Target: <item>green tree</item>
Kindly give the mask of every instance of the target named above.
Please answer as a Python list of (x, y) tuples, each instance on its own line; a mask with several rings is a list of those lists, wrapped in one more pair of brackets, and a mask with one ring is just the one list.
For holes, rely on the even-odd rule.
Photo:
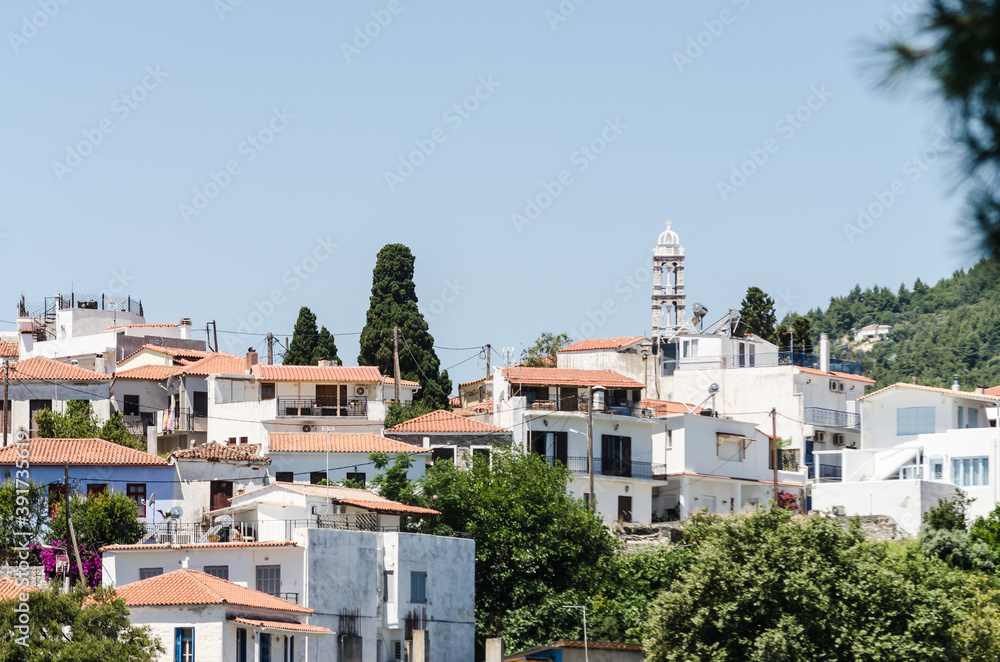
[(390, 462), (390, 456), (385, 453), (372, 453), (369, 458), (379, 473), (370, 482), (370, 487), (379, 494), (391, 500), (410, 505), (423, 506), (426, 500), (420, 492), (419, 486), (408, 478), (408, 471), (413, 464), (413, 460), (408, 453), (399, 452)]
[(774, 508), (694, 524), (690, 543), (697, 544), (698, 560), (683, 570), (670, 589), (658, 598), (646, 626), (646, 659), (652, 662), (838, 661), (907, 662), (957, 659), (955, 628), (962, 623), (962, 616), (947, 588), (958, 583), (960, 576), (908, 546), (903, 554), (884, 543), (867, 543), (857, 526), (845, 528), (821, 516), (794, 517), (790, 511)]
[[(12, 479), (0, 484), (0, 558), (17, 563), (12, 550), (18, 547), (40, 542), (48, 524), (48, 492), (45, 485), (29, 480), (20, 485)], [(23, 499), (21, 505), (17, 504), (19, 495)]]
[[(803, 352), (807, 354), (813, 354), (813, 347), (811, 323), (809, 317), (796, 315), (782, 322), (778, 327), (775, 334), (780, 350), (785, 351), (792, 349), (797, 352)], [(794, 349), (788, 344), (794, 341)]]
[(555, 367), (558, 351), (572, 342), (572, 338), (566, 333), (555, 334), (544, 332), (535, 340), (533, 345), (523, 350), (521, 354), (521, 363), (527, 367)]
[(66, 413), (59, 413), (48, 410), (37, 411), (36, 418), (39, 438), (100, 438), (117, 444), (144, 451), (147, 447), (145, 438), (131, 433), (126, 426), (120, 413), (114, 412), (107, 421), (100, 421), (94, 413), (90, 401), (74, 400), (67, 402)]
[(949, 499), (939, 499), (937, 504), (929, 509), (922, 517), (925, 528), (933, 530), (958, 531), (965, 533), (968, 527), (967, 514), (968, 506), (975, 500), (968, 497), (963, 491), (956, 489), (955, 494)]
[(51, 662), (55, 660), (82, 662), (153, 662), (164, 650), (160, 641), (152, 635), (148, 626), (132, 626), (128, 618), (129, 612), (123, 600), (115, 597), (114, 589), (100, 586), (94, 594), (79, 585), (68, 593), (61, 593), (55, 585), (49, 589), (29, 592), (27, 601), (29, 620), (27, 631), (16, 629), (22, 624), (19, 599), (0, 602), (0, 630), (6, 634), (0, 638), (0, 659), (4, 662)]
[(740, 315), (748, 333), (753, 333), (770, 342), (777, 342), (775, 330), (776, 318), (774, 310), (774, 300), (758, 287), (752, 286), (747, 289), (746, 295), (741, 304)]
[(992, 574), (996, 566), (996, 560), (992, 552), (986, 543), (972, 538), (963, 530), (935, 529), (926, 529), (920, 532), (919, 540), (920, 546), (927, 555), (940, 559), (955, 568), (962, 570), (973, 570)]
[(917, 29), (914, 35), (904, 37), (884, 46), (892, 59), (886, 69), (888, 83), (896, 82), (902, 74), (914, 74), (929, 82), (953, 114), (954, 141), (964, 157), (963, 167), (966, 177), (968, 218), (978, 228), (983, 248), (991, 256), (1000, 255), (1000, 59), (996, 50), (1000, 39), (1000, 3), (995, 0), (930, 0), (917, 18)]
[(308, 307), (302, 306), (294, 327), (293, 334), (289, 347), (282, 361), (282, 365), (316, 365), (315, 359), (319, 337), (319, 333), (317, 329), (317, 318)]
[(311, 364), (316, 365), (321, 358), (332, 362), (337, 365), (341, 365), (342, 362), (337, 354), (337, 349), (334, 337), (324, 325), (318, 333), (316, 346), (314, 352), (313, 360)]
[(387, 429), (406, 421), (426, 414), (437, 409), (421, 401), (404, 404), (395, 402), (391, 402), (387, 405), (384, 426)]
[(388, 244), (379, 251), (374, 269), (370, 305), (360, 340), (359, 365), (377, 365), (384, 374), (393, 375), (393, 327), (399, 327), (399, 363), (402, 378), (419, 381), (421, 385), (420, 401), (436, 409), (447, 408), (452, 385), (447, 372), (440, 370), (440, 361), (434, 349), (434, 340), (429, 332), (427, 323), (419, 310), (413, 277), (415, 259), (409, 248), (401, 244)]
[(1000, 504), (987, 515), (977, 518), (972, 525), (970, 529), (970, 537), (987, 545), (996, 557), (1000, 559)]

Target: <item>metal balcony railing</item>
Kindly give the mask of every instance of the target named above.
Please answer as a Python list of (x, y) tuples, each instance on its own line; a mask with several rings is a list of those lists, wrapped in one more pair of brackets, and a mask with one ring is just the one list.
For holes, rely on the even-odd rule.
[(367, 416), (367, 397), (358, 397), (342, 400), (338, 404), (337, 400), (326, 398), (314, 398), (280, 397), (277, 401), (277, 413), (279, 417), (362, 417)]
[(818, 479), (822, 482), (836, 482), (842, 480), (842, 467), (837, 465), (819, 464), (818, 467)]
[(149, 522), (144, 522), (145, 532), (138, 544), (195, 544), (201, 542), (272, 542), (292, 539), (294, 529), (329, 529), (367, 531), (399, 531), (399, 526), (381, 526), (377, 513), (336, 513), (327, 515), (317, 515), (308, 519), (247, 521), (234, 521), (230, 525), (221, 527), (192, 522), (158, 522), (156, 526)]
[(825, 426), (849, 429), (860, 429), (861, 421), (860, 414), (855, 413), (816, 407), (806, 407), (804, 410), (805, 422)]
[[(666, 465), (632, 460), (625, 460), (616, 458), (606, 462), (601, 458), (593, 458), (595, 475), (635, 478), (642, 479), (667, 480), (666, 473)], [(567, 467), (572, 474), (588, 474), (589, 470), (586, 456), (567, 457)]]

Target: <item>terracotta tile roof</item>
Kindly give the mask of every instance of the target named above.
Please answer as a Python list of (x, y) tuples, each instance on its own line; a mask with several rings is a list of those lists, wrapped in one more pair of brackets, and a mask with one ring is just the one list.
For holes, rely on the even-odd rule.
[(493, 402), (492, 399), (477, 403), (465, 408), (453, 408), (452, 413), (461, 416), (470, 416), (478, 414), (491, 414), (493, 411)]
[(0, 602), (16, 599), (23, 593), (39, 590), (32, 586), (21, 586), (14, 577), (5, 576), (0, 579)]
[(294, 540), (279, 541), (249, 542), (244, 541), (234, 542), (214, 542), (179, 544), (113, 544), (102, 547), (100, 551), (128, 551), (151, 550), (171, 550), (194, 549), (260, 547), (294, 547), (298, 545)]
[(429, 450), (371, 433), (316, 432), (302, 433), (270, 432), (269, 437), (269, 452), (326, 452), (328, 448), (332, 452), (369, 454), (373, 452), (394, 453), (404, 452), (409, 453), (429, 453)]
[(1000, 395), (992, 395), (987, 392), (979, 393), (964, 391), (954, 391), (949, 389), (905, 383), (895, 383), (858, 398), (859, 401), (863, 400), (890, 390), (898, 388), (904, 388), (943, 394), (947, 394), (962, 397), (994, 402), (1000, 399)]
[(240, 617), (232, 618), (234, 622), (247, 625), (269, 629), (273, 629), (320, 634), (334, 634), (334, 632), (324, 627), (293, 622), (287, 622), (253, 619)]
[(19, 342), (0, 342), (0, 357), (19, 357)]
[(106, 331), (118, 330), (116, 329), (139, 328), (166, 327), (178, 327), (179, 323), (147, 323), (143, 324), (126, 324), (107, 327)]
[(211, 354), (211, 352), (200, 350), (185, 348), (161, 346), (162, 345), (145, 344), (134, 352), (117, 363), (122, 363), (143, 351), (150, 351), (164, 355), (176, 359), (191, 359), (196, 360), (202, 358)]
[(665, 400), (651, 399), (641, 399), (641, 407), (653, 409), (655, 417), (659, 417), (676, 414), (698, 413), (702, 411), (702, 408), (696, 408), (692, 403), (685, 407), (685, 403)]
[(223, 352), (209, 354), (205, 357), (191, 363), (184, 368), (184, 374), (199, 376), (206, 376), (214, 374), (246, 374), (246, 358)]
[(569, 345), (559, 350), (559, 352), (588, 351), (590, 350), (611, 349), (622, 349), (628, 347), (647, 339), (645, 336), (633, 336), (629, 337), (606, 338), (600, 339), (585, 339)]
[(108, 381), (112, 379), (111, 375), (60, 362), (46, 357), (39, 356), (11, 363), (10, 368), (10, 380), (50, 380), (81, 381)]
[(459, 383), (459, 388), (487, 381), (487, 377), (480, 377), (480, 378), (467, 382)]
[(438, 410), (403, 422), (386, 430), (386, 432), (401, 433), (495, 433), (509, 434), (508, 430), (499, 426), (468, 419), (445, 410)]
[(128, 607), (151, 606), (167, 606), (224, 604), (265, 610), (309, 614), (313, 610), (274, 596), (227, 581), (206, 573), (188, 569), (179, 569), (171, 572), (122, 586), (117, 588), (117, 596), (123, 599)]
[(1000, 386), (992, 387), (984, 390), (984, 394), (989, 396), (1000, 397)]
[[(417, 381), (402, 379), (400, 381), (400, 385), (403, 386), (419, 387), (420, 383)], [(382, 378), (383, 383), (389, 385), (394, 385), (395, 381), (393, 377), (386, 376)]]
[(513, 383), (543, 385), (594, 386), (600, 385), (609, 388), (645, 389), (645, 384), (632, 379), (618, 373), (606, 370), (592, 370), (548, 368), (513, 367), (504, 369), (504, 374), (508, 381)]
[(236, 446), (230, 446), (215, 442), (210, 442), (199, 445), (194, 448), (172, 452), (170, 457), (187, 460), (191, 459), (198, 460), (234, 462), (267, 465), (271, 464), (271, 458), (260, 455), (260, 444), (244, 444)]
[(130, 379), (162, 381), (172, 376), (178, 375), (184, 370), (182, 366), (146, 365), (120, 371), (116, 370), (114, 374), (114, 379)]
[(378, 367), (372, 366), (304, 366), (257, 364), (253, 367), (252, 374), (260, 381), (339, 382), (368, 383), (376, 383), (381, 382), (383, 378)]
[(449, 405), (454, 408), (460, 406), (461, 402), (461, 398), (458, 396), (454, 396), (449, 398)]
[[(29, 460), (32, 465), (62, 465), (67, 462), (72, 466), (167, 466), (167, 460), (156, 455), (130, 448), (101, 439), (31, 438), (28, 444)], [(0, 449), (0, 465), (15, 464), (17, 447), (11, 445)]]
[(859, 375), (833, 371), (826, 373), (817, 369), (799, 366), (796, 366), (797, 370), (804, 373), (847, 380), (862, 382), (868, 384), (872, 384), (876, 383), (876, 380)]
[[(307, 496), (316, 497), (324, 499), (328, 498), (333, 502), (346, 504), (366, 509), (389, 513), (396, 513), (420, 515), (439, 515), (439, 511), (404, 504), (394, 501), (368, 490), (338, 486), (324, 486), (301, 483), (274, 482), (275, 489), (286, 489)], [(252, 491), (242, 496), (253, 495)]]

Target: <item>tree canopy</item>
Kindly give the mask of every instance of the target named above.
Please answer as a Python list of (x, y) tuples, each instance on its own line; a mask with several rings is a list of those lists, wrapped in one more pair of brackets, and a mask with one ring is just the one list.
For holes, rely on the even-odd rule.
[(370, 305), (360, 339), (359, 365), (377, 365), (385, 375), (393, 375), (393, 327), (399, 327), (399, 362), (402, 379), (416, 380), (421, 383), (420, 401), (434, 408), (447, 408), (452, 385), (447, 372), (440, 370), (440, 361), (434, 348), (434, 340), (428, 329), (428, 325), (418, 307), (413, 278), (415, 259), (409, 248), (401, 244), (388, 244), (379, 251), (374, 269)]
[(120, 412), (113, 412), (107, 421), (100, 421), (94, 413), (90, 402), (83, 400), (72, 400), (67, 403), (66, 413), (60, 413), (49, 410), (42, 410), (36, 413), (36, 421), (39, 437), (48, 438), (100, 438), (117, 444), (144, 451), (147, 447), (145, 438), (131, 433), (126, 426)]
[(572, 342), (572, 338), (566, 333), (553, 334), (548, 332), (543, 332), (536, 340), (533, 345), (524, 349), (521, 355), (521, 363), (527, 367), (555, 367), (558, 351)]
[(294, 327), (293, 334), (289, 347), (282, 361), (283, 365), (316, 365), (321, 358), (339, 365), (341, 361), (337, 355), (337, 350), (334, 338), (325, 326), (317, 331), (317, 317), (308, 307), (302, 306)]
[[(813, 345), (810, 319), (805, 316), (792, 315), (786, 318), (777, 328), (775, 334), (780, 351), (787, 351), (791, 350), (808, 354), (813, 354)], [(794, 341), (794, 347), (789, 346)]]
[(766, 340), (777, 343), (775, 330), (776, 318), (774, 310), (774, 300), (758, 287), (752, 286), (747, 289), (746, 295), (741, 304), (740, 315), (748, 333), (753, 333)]

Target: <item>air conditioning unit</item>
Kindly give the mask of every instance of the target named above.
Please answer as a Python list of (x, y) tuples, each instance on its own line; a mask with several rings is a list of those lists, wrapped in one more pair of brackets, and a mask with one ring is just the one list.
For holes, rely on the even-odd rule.
[(825, 442), (826, 438), (826, 431), (816, 431), (814, 436), (815, 438), (815, 442), (821, 443)]
[(357, 386), (355, 389), (355, 395), (359, 397), (366, 396), (367, 394), (367, 387), (365, 386)]
[(833, 434), (833, 443), (838, 446), (845, 446), (845, 434)]
[(834, 516), (840, 517), (844, 517), (846, 514), (846, 509), (843, 505), (838, 505), (832, 507), (831, 511)]

